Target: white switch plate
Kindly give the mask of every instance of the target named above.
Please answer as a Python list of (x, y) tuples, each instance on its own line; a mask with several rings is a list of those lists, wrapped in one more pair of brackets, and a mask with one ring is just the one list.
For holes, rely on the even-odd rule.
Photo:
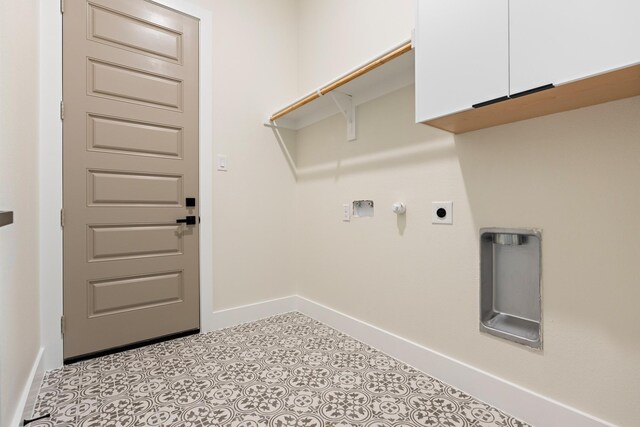
[(351, 218), (351, 205), (349, 204), (344, 204), (343, 207), (343, 211), (342, 220), (345, 222), (349, 222)]
[(217, 155), (217, 170), (220, 171), (228, 171), (228, 159), (226, 155), (225, 155), (219, 154), (221, 155)]
[[(453, 222), (453, 210), (451, 201), (447, 201), (443, 202), (432, 202), (432, 224), (442, 224), (451, 225)], [(438, 211), (443, 208), (446, 212), (446, 215), (442, 218), (438, 216)]]

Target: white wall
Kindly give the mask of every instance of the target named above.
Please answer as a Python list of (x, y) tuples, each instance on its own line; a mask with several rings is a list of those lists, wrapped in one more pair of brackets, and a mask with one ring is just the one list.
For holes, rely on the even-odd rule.
[(272, 106), (283, 104), (295, 97), (297, 88), (297, 26), (295, 0), (227, 0), (207, 2), (213, 5), (214, 27), (213, 41), (214, 51), (214, 88), (213, 141), (215, 154), (228, 154), (230, 168), (229, 172), (215, 172), (213, 180), (214, 232), (213, 266), (214, 270), (213, 293), (213, 309), (218, 310), (294, 294), (294, 286), (290, 263), (293, 247), (290, 225), (294, 217), (294, 178), (271, 130), (261, 125)]
[[(414, 92), (411, 86), (358, 108), (358, 141), (346, 143), (344, 118), (335, 116), (298, 132), (296, 163), (299, 170), (296, 205), (296, 281), (300, 295), (387, 330), (531, 390), (611, 422), (626, 425), (637, 424), (636, 404), (640, 399), (640, 324), (638, 312), (640, 266), (636, 259), (640, 251), (640, 193), (637, 186), (640, 179), (640, 97), (457, 136), (414, 123)], [(478, 229), (489, 226), (541, 228), (543, 232), (543, 281), (544, 351), (538, 352), (478, 332)], [(300, 26), (300, 81), (312, 88), (364, 60), (335, 52), (360, 48), (371, 56), (398, 41), (394, 36), (366, 39), (350, 30), (362, 26), (348, 9), (333, 8), (316, 27)], [(360, 199), (373, 199), (376, 204), (375, 218), (341, 222), (341, 204)], [(372, 4), (363, 20), (404, 21), (406, 10), (389, 1)], [(430, 202), (442, 200), (454, 201), (454, 226), (431, 226)], [(310, 22), (324, 2), (301, 1), (300, 22)], [(397, 218), (390, 210), (394, 201), (407, 202), (407, 218)], [(309, 45), (318, 55), (303, 55)]]
[(321, 85), (376, 56), (382, 51), (395, 46), (409, 39), (414, 25), (414, 0), (298, 0), (299, 44), (298, 48), (299, 56), (299, 95), (305, 94), (316, 89)]
[(0, 16), (0, 210), (14, 210), (14, 224), (0, 228), (0, 425), (7, 427), (22, 408), (18, 408), (39, 350), (38, 244), (38, 32), (32, 30), (38, 27), (38, 2), (34, 0), (26, 0), (17, 2), (3, 2)]

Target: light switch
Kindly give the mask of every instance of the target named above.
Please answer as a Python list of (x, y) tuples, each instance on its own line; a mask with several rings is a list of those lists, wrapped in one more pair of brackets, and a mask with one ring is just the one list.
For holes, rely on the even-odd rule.
[(217, 170), (220, 171), (228, 171), (228, 159), (226, 155), (219, 154), (217, 157)]

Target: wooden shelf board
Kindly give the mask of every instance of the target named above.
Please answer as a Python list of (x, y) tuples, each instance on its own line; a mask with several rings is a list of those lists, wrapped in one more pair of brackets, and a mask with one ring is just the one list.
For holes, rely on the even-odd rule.
[(640, 64), (628, 67), (579, 80), (561, 85), (551, 89), (518, 98), (512, 99), (476, 109), (472, 109), (427, 121), (422, 123), (458, 134), (542, 116), (589, 106), (640, 95)]
[(394, 56), (377, 63), (384, 55), (345, 75), (322, 87), (319, 91), (326, 95), (322, 96), (315, 92), (306, 96), (284, 108), (270, 117), (270, 122), (277, 116), (275, 121), (279, 127), (299, 129), (338, 113), (335, 103), (329, 95), (331, 91), (335, 90), (352, 96), (354, 103), (358, 105), (415, 83), (415, 57), (409, 42), (391, 52), (397, 52)]

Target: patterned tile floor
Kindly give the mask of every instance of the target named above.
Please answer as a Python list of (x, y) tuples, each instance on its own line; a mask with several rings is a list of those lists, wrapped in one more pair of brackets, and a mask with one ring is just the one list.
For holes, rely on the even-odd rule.
[(50, 413), (51, 419), (31, 423), (30, 427), (135, 427), (152, 426), (185, 427), (223, 426), (236, 427), (309, 427), (330, 426), (403, 427), (407, 426), (452, 427), (523, 427), (527, 425), (360, 342), (304, 315), (294, 312), (214, 332), (187, 337), (67, 366), (47, 373), (36, 404), (34, 417)]

